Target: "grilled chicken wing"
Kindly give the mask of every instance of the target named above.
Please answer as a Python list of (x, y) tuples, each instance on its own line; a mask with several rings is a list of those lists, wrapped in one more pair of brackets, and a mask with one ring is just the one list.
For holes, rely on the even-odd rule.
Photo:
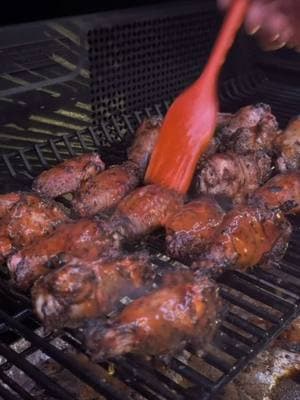
[(39, 238), (49, 234), (61, 223), (68, 220), (68, 217), (59, 205), (51, 200), (46, 200), (41, 198), (35, 194), (30, 194), (22, 193), (18, 202), (16, 202), (2, 220), (0, 226), (0, 259), (6, 257), (14, 250), (29, 245)]
[(212, 236), (216, 228), (222, 221), (224, 214), (223, 210), (213, 198), (204, 196), (199, 199), (186, 204), (181, 207), (174, 213), (170, 215), (166, 223), (166, 243), (168, 253), (173, 257), (183, 261), (195, 259), (204, 249), (210, 242)]
[(172, 212), (176, 211), (178, 207), (182, 204), (183, 200), (182, 196), (174, 192), (156, 185), (148, 185), (137, 189), (128, 195), (118, 204), (117, 208), (112, 217), (112, 227), (124, 237), (130, 239), (134, 239), (138, 237), (149, 233), (163, 226)]
[(147, 166), (159, 133), (160, 128), (162, 124), (162, 118), (158, 117), (152, 117), (144, 120), (138, 129), (132, 145), (127, 151), (128, 159), (132, 161), (144, 172)]
[(73, 208), (81, 217), (94, 215), (98, 213), (116, 206), (121, 199), (138, 185), (140, 181), (140, 171), (136, 164), (130, 161), (127, 161), (120, 165), (115, 165), (110, 167), (106, 170), (98, 174), (86, 181), (82, 183), (72, 202)]
[(37, 281), (32, 290), (32, 297), (36, 313), (44, 325), (52, 329), (65, 326), (72, 327), (76, 326), (85, 320), (91, 318), (101, 317), (112, 312), (123, 296), (132, 296), (144, 293), (146, 286), (152, 283), (153, 270), (146, 254), (138, 254), (102, 259), (92, 262), (81, 259), (74, 259), (59, 269), (51, 272)]
[(202, 168), (196, 173), (194, 181), (194, 189), (197, 194), (202, 194), (218, 195), (227, 197), (238, 203), (242, 201), (269, 178), (271, 171), (271, 158), (264, 152), (259, 152), (246, 155), (241, 155), (231, 152), (215, 154), (208, 159)]
[(165, 286), (149, 294), (135, 300), (124, 308), (111, 325), (100, 329), (97, 323), (91, 323), (85, 332), (85, 341), (91, 357), (96, 361), (119, 356), (130, 352), (145, 355), (162, 355), (180, 350), (188, 343), (197, 345), (206, 343), (212, 336), (220, 308), (220, 304), (216, 285), (207, 279), (203, 278), (198, 281), (192, 281), (170, 286)]
[(82, 181), (86, 180), (104, 169), (105, 165), (97, 153), (90, 153), (86, 154), (83, 154), (65, 161), (48, 170), (41, 173), (35, 180), (33, 184), (33, 190), (37, 191), (38, 193), (46, 196), (52, 198), (71, 192), (73, 192), (77, 190)]
[(8, 261), (8, 268), (10, 272), (13, 283), (20, 289), (25, 290), (29, 288), (39, 276), (46, 274), (54, 268), (60, 263), (59, 255), (62, 253), (68, 253), (74, 256), (83, 257), (86, 261), (95, 260), (104, 255), (117, 250), (118, 244), (116, 240), (111, 236), (106, 233), (105, 221), (82, 219), (81, 220), (64, 224), (58, 227), (56, 231), (50, 236), (43, 238), (31, 246), (26, 248), (11, 256)]
[(0, 218), (3, 218), (14, 205), (19, 201), (21, 197), (21, 193), (15, 192), (11, 193), (3, 194), (0, 195)]
[(293, 170), (300, 169), (300, 116), (296, 116), (288, 125), (285, 131), (278, 137), (276, 141), (275, 146), (279, 154), (276, 162), (278, 169), (282, 172), (289, 170)]
[(280, 174), (275, 176), (254, 192), (253, 196), (249, 199), (249, 203), (252, 204), (265, 207), (272, 209), (281, 208), (286, 213), (300, 213), (300, 170), (298, 171), (292, 171)]
[(222, 222), (217, 228), (212, 239), (212, 244), (205, 254), (197, 261), (193, 264), (193, 268), (198, 269), (201, 274), (204, 269), (214, 273), (222, 272), (226, 268), (233, 267), (242, 271), (259, 263), (265, 263), (268, 261), (277, 261), (282, 257), (286, 249), (291, 231), (291, 226), (280, 211), (276, 211), (247, 206), (239, 206), (228, 213), (224, 218)]
[[(247, 152), (255, 150), (264, 149), (264, 150), (272, 147), (273, 135), (278, 135), (278, 124), (274, 115), (272, 114), (270, 106), (262, 103), (243, 107), (239, 110), (227, 120), (221, 129), (219, 135), (223, 147), (221, 151), (232, 149), (232, 145), (234, 145), (235, 149), (239, 151), (239, 145), (241, 145), (240, 149), (242, 153), (246, 150)], [(252, 136), (252, 135), (240, 132), (241, 129), (244, 129), (255, 132), (258, 140), (256, 144), (254, 140), (249, 140)], [(242, 142), (239, 138), (240, 133), (246, 138), (250, 146), (247, 150)]]

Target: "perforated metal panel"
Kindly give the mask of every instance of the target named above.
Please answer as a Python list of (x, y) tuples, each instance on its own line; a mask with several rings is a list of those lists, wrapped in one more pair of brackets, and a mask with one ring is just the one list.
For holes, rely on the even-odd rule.
[(149, 14), (145, 13), (132, 21), (117, 22), (101, 27), (101, 23), (88, 33), (90, 67), (91, 71), (91, 96), (94, 124), (98, 125), (102, 120), (121, 113), (131, 113), (159, 103), (163, 100), (170, 100), (192, 82), (199, 74), (206, 60), (216, 35), (220, 20), (212, 2), (200, 2), (198, 9), (189, 10), (188, 5), (183, 16), (180, 7), (177, 11), (178, 15), (170, 16), (160, 10)]

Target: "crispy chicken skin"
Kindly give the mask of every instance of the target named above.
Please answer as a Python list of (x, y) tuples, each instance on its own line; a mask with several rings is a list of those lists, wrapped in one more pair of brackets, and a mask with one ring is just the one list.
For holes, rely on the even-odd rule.
[(276, 175), (254, 192), (253, 196), (249, 199), (249, 203), (254, 205), (263, 206), (271, 209), (280, 208), (286, 213), (300, 213), (300, 170), (298, 171), (292, 171)]
[(289, 170), (293, 170), (300, 169), (300, 115), (295, 118), (291, 120), (286, 129), (277, 139), (275, 143), (275, 146), (279, 154), (279, 155), (276, 161), (276, 165), (280, 172), (284, 172)]
[(220, 309), (217, 286), (206, 278), (202, 278), (197, 281), (184, 282), (169, 286), (164, 286), (149, 294), (134, 300), (131, 304), (127, 305), (111, 324), (101, 328), (97, 322), (90, 324), (85, 331), (87, 349), (94, 360), (102, 360), (123, 355), (130, 352), (145, 355), (157, 356), (175, 352), (184, 348), (186, 344), (203, 345), (212, 337)]
[(60, 224), (69, 219), (63, 210), (58, 204), (51, 200), (42, 199), (38, 195), (22, 193), (19, 200), (10, 210), (1, 221), (0, 228), (0, 258), (5, 258), (15, 249), (21, 248), (29, 245), (39, 238), (49, 234)]
[(82, 181), (86, 180), (104, 169), (105, 165), (97, 153), (86, 153), (72, 158), (65, 161), (40, 174), (35, 180), (33, 184), (33, 190), (48, 197), (53, 198), (68, 193), (73, 192), (77, 190)]
[(166, 245), (168, 253), (173, 257), (183, 261), (196, 259), (209, 243), (216, 228), (221, 222), (224, 216), (224, 212), (213, 197), (203, 196), (184, 205), (178, 209), (175, 213), (171, 214), (167, 221), (165, 226), (166, 230)]
[(1, 194), (0, 197), (0, 218), (3, 218), (8, 211), (20, 200), (21, 194), (22, 193), (15, 192), (11, 192), (13, 193)]
[(112, 227), (120, 234), (128, 239), (134, 239), (138, 237), (149, 233), (163, 226), (166, 222), (170, 214), (177, 210), (178, 207), (182, 205), (183, 201), (183, 197), (175, 192), (156, 185), (146, 185), (135, 190), (125, 197), (118, 205), (112, 217)]
[(145, 119), (137, 130), (133, 143), (129, 148), (127, 152), (128, 159), (134, 162), (144, 173), (155, 145), (162, 123), (162, 118), (158, 117), (153, 117)]
[(87, 319), (105, 316), (114, 310), (119, 301), (125, 296), (133, 296), (144, 293), (146, 286), (152, 284), (153, 272), (148, 256), (137, 253), (132, 255), (123, 255), (113, 258), (101, 259), (93, 262), (80, 259), (74, 259), (59, 269), (51, 272), (37, 281), (32, 290), (32, 297), (36, 314), (46, 327), (53, 329), (66, 326), (75, 327)]
[(140, 171), (136, 164), (130, 161), (127, 161), (120, 165), (115, 165), (110, 167), (106, 170), (98, 174), (86, 181), (82, 183), (72, 202), (73, 209), (82, 217), (91, 216), (108, 209), (115, 207), (122, 198), (136, 187), (137, 187), (140, 181)]
[(198, 194), (202, 194), (217, 195), (227, 197), (231, 199), (236, 203), (242, 202), (243, 200), (269, 178), (271, 171), (271, 158), (264, 152), (259, 152), (246, 155), (241, 155), (231, 152), (215, 154), (208, 158), (202, 169), (198, 170), (194, 178), (194, 191)]
[(193, 264), (193, 268), (198, 269), (201, 274), (205, 269), (214, 274), (221, 272), (226, 268), (232, 267), (242, 271), (259, 263), (265, 263), (281, 259), (285, 252), (291, 232), (291, 225), (280, 211), (270, 210), (243, 205), (238, 207), (227, 213), (222, 222), (217, 228), (212, 239), (212, 244), (202, 257)]
[(13, 255), (8, 260), (8, 267), (13, 283), (20, 289), (25, 290), (31, 287), (35, 280), (42, 275), (44, 275), (60, 264), (60, 253), (68, 253), (74, 256), (84, 257), (85, 260), (95, 260), (100, 257), (111, 252), (115, 252), (119, 245), (112, 236), (106, 234), (105, 222), (98, 220), (82, 219), (77, 221), (63, 224), (57, 228), (53, 234), (40, 240), (29, 247), (27, 247)]

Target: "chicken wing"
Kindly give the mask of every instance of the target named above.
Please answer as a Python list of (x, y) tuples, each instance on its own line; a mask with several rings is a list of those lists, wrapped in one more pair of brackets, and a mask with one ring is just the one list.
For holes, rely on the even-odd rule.
[(162, 124), (162, 118), (158, 117), (152, 117), (144, 120), (138, 129), (135, 136), (133, 143), (129, 148), (127, 152), (128, 159), (134, 162), (141, 170), (144, 173), (147, 166), (159, 133), (160, 128)]
[(203, 196), (182, 206), (174, 213), (170, 215), (166, 223), (166, 244), (168, 253), (173, 257), (183, 261), (189, 261), (197, 258), (209, 243), (216, 228), (221, 222), (224, 216), (224, 212), (215, 200), (210, 197)]
[(296, 116), (288, 125), (286, 129), (277, 139), (275, 145), (279, 155), (276, 161), (277, 167), (279, 171), (284, 172), (290, 170), (295, 170), (300, 169), (300, 116)]
[(118, 247), (117, 240), (110, 235), (106, 233), (106, 222), (101, 220), (96, 220), (82, 219), (77, 221), (64, 224), (58, 227), (53, 234), (38, 241), (31, 246), (20, 251), (10, 257), (7, 264), (13, 283), (20, 289), (25, 290), (31, 287), (35, 280), (42, 275), (44, 275), (60, 264), (59, 254), (64, 253), (68, 253), (74, 256), (83, 257), (86, 261), (95, 260), (104, 255), (115, 252)]
[(15, 192), (11, 192), (13, 193), (1, 194), (0, 197), (0, 218), (3, 218), (14, 205), (20, 200), (21, 194), (22, 193)]
[(139, 298), (128, 305), (124, 309), (110, 325), (101, 328), (96, 322), (87, 327), (84, 334), (87, 348), (93, 360), (102, 360), (123, 355), (130, 352), (154, 356), (172, 353), (182, 349), (188, 343), (201, 346), (211, 339), (216, 323), (220, 309), (220, 302), (216, 285), (207, 279), (203, 278), (198, 281), (185, 282), (172, 286), (165, 286), (149, 294)]
[(252, 204), (273, 209), (281, 208), (286, 213), (300, 213), (300, 171), (291, 171), (277, 175), (276, 175), (254, 192), (253, 196), (249, 199), (249, 203)]
[(239, 206), (228, 213), (224, 218), (222, 222), (217, 228), (212, 239), (212, 244), (202, 257), (191, 266), (195, 269), (197, 269), (201, 272), (207, 270), (213, 274), (222, 272), (226, 268), (234, 268), (242, 271), (254, 266), (259, 263), (266, 263), (272, 261), (278, 261), (284, 255), (291, 232), (291, 225), (280, 211), (276, 211), (247, 206)]
[(264, 152), (259, 152), (246, 155), (241, 155), (231, 152), (215, 154), (208, 159), (202, 168), (196, 174), (194, 180), (194, 189), (197, 194), (206, 194), (224, 196), (230, 198), (236, 203), (242, 202), (250, 194), (269, 178), (271, 171), (271, 158)]
[(153, 280), (153, 271), (148, 258), (145, 254), (137, 254), (97, 260), (92, 262), (81, 259), (74, 259), (59, 269), (51, 272), (37, 281), (32, 290), (32, 297), (36, 314), (46, 327), (53, 329), (66, 326), (75, 327), (87, 319), (105, 316), (114, 310), (119, 301), (125, 296), (132, 296), (143, 294), (146, 288)]
[(115, 207), (121, 199), (138, 185), (141, 177), (139, 168), (132, 161), (127, 161), (120, 165), (115, 165), (110, 167), (106, 170), (83, 182), (79, 189), (76, 193), (72, 202), (73, 209), (82, 217), (91, 216), (108, 209)]
[[(249, 151), (258, 150), (257, 145), (262, 146), (263, 149), (272, 145), (272, 143), (268, 136), (269, 135), (278, 134), (278, 124), (274, 115), (272, 114), (270, 106), (263, 103), (259, 103), (257, 104), (243, 107), (228, 119), (220, 130), (219, 135), (222, 146), (221, 151), (232, 149), (232, 145), (234, 142), (236, 135), (237, 139), (241, 133), (240, 129), (246, 129), (250, 130), (257, 129), (258, 139), (258, 143), (256, 143), (252, 140), (248, 143), (255, 147), (247, 149)], [(241, 141), (237, 141), (242, 145), (241, 150), (245, 149)], [(239, 146), (236, 147), (238, 151)]]
[(67, 193), (76, 191), (81, 183), (83, 181), (93, 176), (104, 169), (105, 165), (97, 153), (88, 153), (74, 157), (63, 162), (48, 170), (41, 173), (35, 180), (33, 184), (33, 190), (48, 197), (53, 198)]
[(60, 224), (69, 219), (59, 204), (49, 200), (42, 199), (38, 195), (22, 193), (18, 202), (16, 202), (2, 220), (0, 226), (0, 259), (4, 259), (6, 257), (15, 249), (21, 248), (29, 245), (39, 238), (49, 234)]
[(124, 198), (118, 205), (112, 217), (112, 228), (116, 230), (120, 235), (129, 239), (134, 239), (138, 237), (149, 233), (163, 226), (166, 222), (170, 214), (175, 211), (183, 202), (183, 198), (181, 195), (157, 185), (148, 185), (135, 190)]

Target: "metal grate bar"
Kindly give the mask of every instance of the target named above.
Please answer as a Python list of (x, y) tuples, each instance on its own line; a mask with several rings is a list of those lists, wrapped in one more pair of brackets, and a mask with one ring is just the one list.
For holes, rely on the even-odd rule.
[(10, 391), (6, 389), (0, 384), (0, 394), (1, 398), (3, 398), (5, 400), (20, 400), (20, 398), (15, 396), (16, 395), (13, 395)]
[(246, 320), (231, 312), (226, 313), (226, 320), (233, 325), (235, 325), (239, 328), (240, 328), (256, 337), (264, 338), (264, 337), (268, 336), (268, 331), (265, 330), (257, 326)]
[(22, 400), (33, 400), (33, 397), (26, 392), (18, 383), (13, 380), (6, 374), (0, 369), (0, 380), (1, 380), (6, 384), (15, 392), (20, 396)]
[(201, 385), (206, 391), (210, 391), (212, 388), (214, 383), (209, 379), (196, 371), (176, 358), (172, 358), (170, 361), (170, 367), (190, 381), (198, 385)]
[[(243, 336), (229, 328), (223, 325), (220, 326), (220, 331), (238, 342), (242, 343), (248, 347), (248, 348), (250, 347), (253, 345), (253, 341)], [(250, 350), (248, 349), (245, 351)]]
[(283, 313), (288, 311), (292, 306), (292, 304), (279, 297), (256, 286), (251, 283), (247, 282), (242, 274), (235, 271), (230, 274), (230, 280), (228, 276), (225, 279), (227, 285), (245, 294), (254, 299), (272, 307), (273, 308), (277, 309)]
[(232, 304), (237, 306), (243, 309), (248, 312), (266, 320), (276, 324), (278, 321), (278, 317), (277, 317), (266, 311), (248, 302), (241, 298), (236, 298), (233, 294), (226, 291), (225, 291), (223, 287), (221, 290), (221, 294), (223, 298)]
[(220, 358), (212, 354), (208, 353), (206, 353), (205, 355), (204, 353), (203, 360), (205, 361), (212, 366), (226, 374), (231, 369), (231, 365)]
[(0, 344), (0, 353), (10, 362), (20, 369), (27, 375), (41, 386), (52, 396), (59, 399), (74, 400), (74, 396), (73, 396), (60, 386), (54, 381), (39, 371), (39, 369), (24, 359), (17, 353), (12, 350), (1, 343)]

